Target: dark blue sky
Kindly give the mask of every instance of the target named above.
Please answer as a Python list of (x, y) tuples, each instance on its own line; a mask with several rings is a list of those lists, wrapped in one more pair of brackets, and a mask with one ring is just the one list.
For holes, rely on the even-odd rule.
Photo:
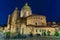
[(15, 7), (18, 7), (19, 9), (19, 10), (23, 7), (26, 2), (30, 3), (29, 4), (29, 7), (30, 5), (33, 12), (33, 14), (38, 14), (45, 15), (47, 17), (47, 21), (60, 21), (60, 0), (0, 0), (0, 25), (6, 24), (7, 22), (8, 15), (12, 13), (13, 12)]

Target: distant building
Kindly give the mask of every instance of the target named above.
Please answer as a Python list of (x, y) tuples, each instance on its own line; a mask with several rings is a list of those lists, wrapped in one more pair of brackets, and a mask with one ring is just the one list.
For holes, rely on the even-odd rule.
[[(22, 11), (19, 11), (17, 7), (11, 15), (9, 13), (8, 19), (7, 28), (6, 26), (3, 32), (7, 32), (16, 33), (20, 33), (22, 35), (29, 35), (31, 32), (33, 35), (40, 34), (42, 35), (43, 32), (46, 32), (46, 35), (49, 30), (50, 32), (50, 34), (53, 35), (54, 34), (56, 29), (58, 29), (58, 27), (53, 27), (49, 26), (52, 24), (48, 23), (48, 25), (46, 21), (46, 16), (42, 15), (38, 15), (32, 14), (32, 10), (31, 9), (26, 2), (25, 6), (20, 10)], [(55, 24), (55, 23), (54, 22), (54, 24)]]

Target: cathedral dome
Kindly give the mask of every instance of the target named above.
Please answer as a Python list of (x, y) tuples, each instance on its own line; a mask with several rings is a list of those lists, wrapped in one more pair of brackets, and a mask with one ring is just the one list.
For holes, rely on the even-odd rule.
[(30, 10), (31, 9), (30, 6), (29, 7), (27, 2), (24, 7), (21, 9), (25, 9)]
[(25, 5), (21, 10), (20, 16), (22, 17), (26, 17), (32, 14), (32, 9), (31, 11), (30, 5), (29, 7), (27, 2)]

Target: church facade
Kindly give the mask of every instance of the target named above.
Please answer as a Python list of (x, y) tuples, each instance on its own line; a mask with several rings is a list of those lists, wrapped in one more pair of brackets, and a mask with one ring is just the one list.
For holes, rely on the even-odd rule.
[(5, 27), (3, 32), (7, 32), (16, 33), (20, 33), (22, 35), (27, 35), (31, 33), (34, 35), (37, 34), (43, 34), (41, 33), (46, 32), (46, 35), (49, 30), (50, 32), (50, 34), (53, 35), (58, 28), (56, 27), (52, 27), (47, 25), (46, 18), (46, 16), (42, 15), (38, 15), (32, 14), (32, 10), (31, 10), (30, 6), (28, 6), (27, 2), (25, 5), (21, 10), (20, 12), (17, 7), (12, 14), (9, 14), (8, 19), (7, 27)]

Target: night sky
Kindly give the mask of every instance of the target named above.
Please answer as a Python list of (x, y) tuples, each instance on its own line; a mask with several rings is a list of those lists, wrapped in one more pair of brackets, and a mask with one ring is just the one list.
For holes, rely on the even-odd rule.
[(7, 23), (8, 16), (10, 13), (11, 15), (14, 10), (16, 6), (17, 7), (18, 7), (20, 11), (21, 9), (25, 4), (27, 2), (31, 8), (33, 13), (33, 14), (37, 14), (44, 15), (47, 17), (47, 21), (58, 21), (59, 23), (60, 19), (60, 0), (0, 0), (0, 25), (8, 24)]

